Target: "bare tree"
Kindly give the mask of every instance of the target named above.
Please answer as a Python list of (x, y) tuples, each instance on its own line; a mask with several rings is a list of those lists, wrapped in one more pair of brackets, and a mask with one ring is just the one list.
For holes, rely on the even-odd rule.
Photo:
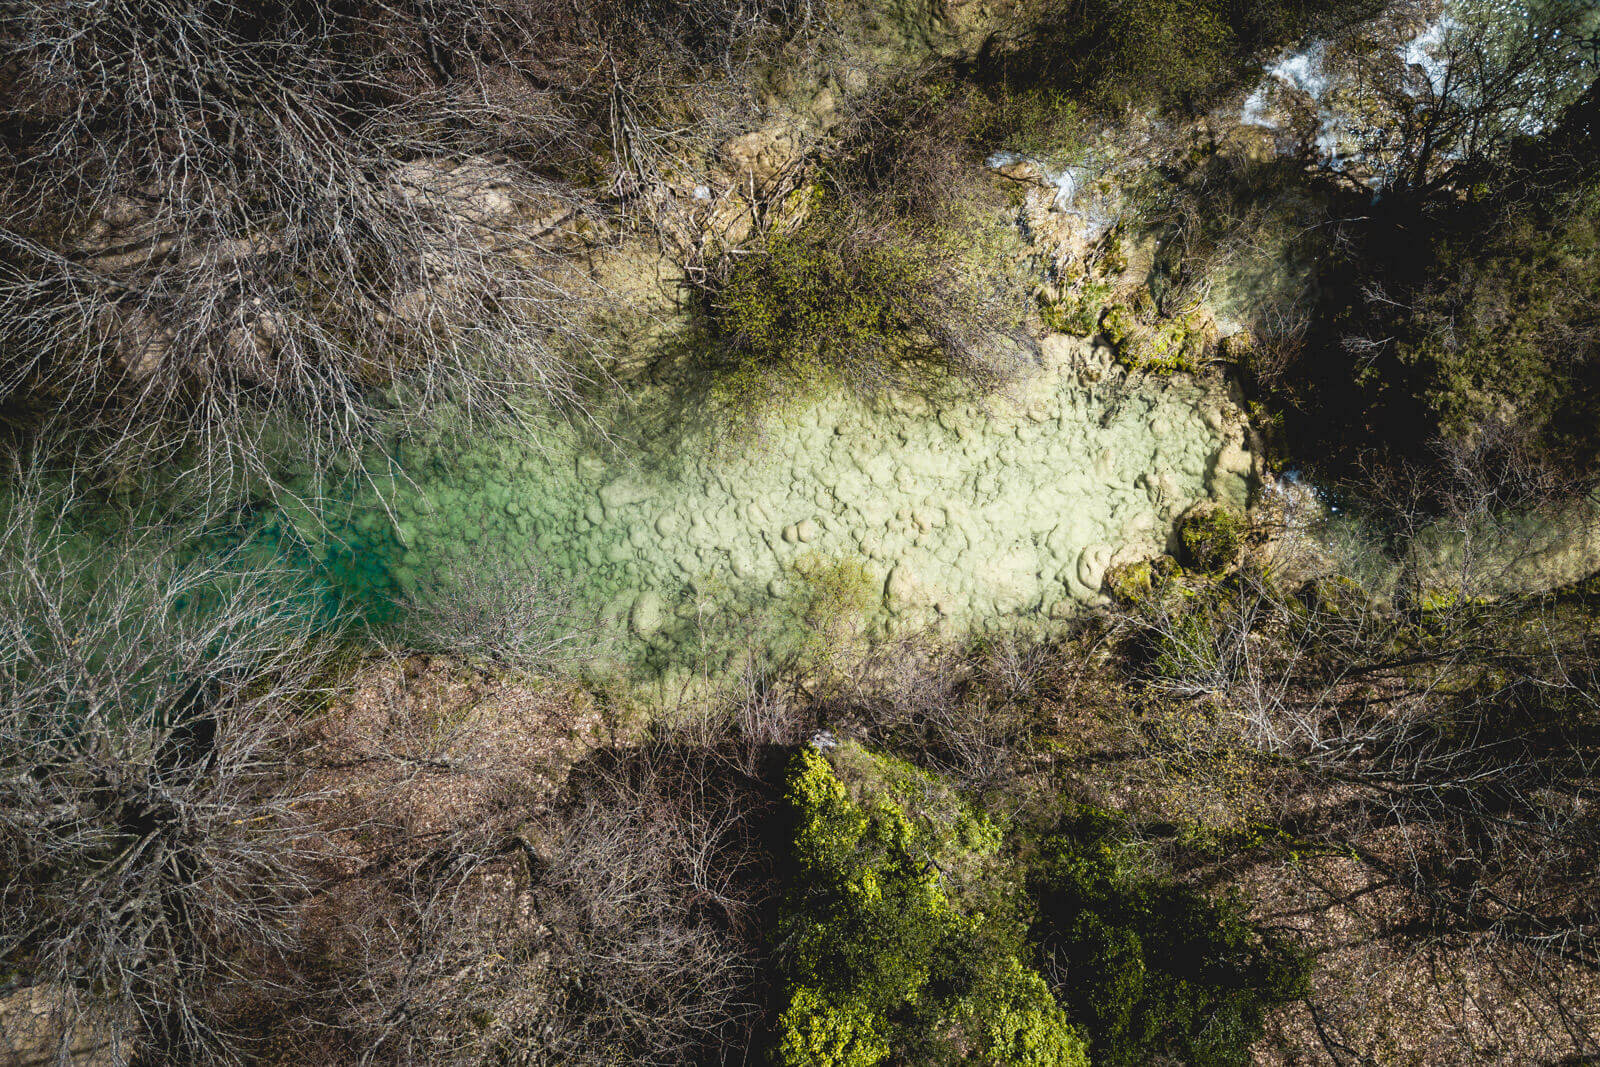
[[(495, 55), (468, 48), (466, 25), (509, 30), (492, 4), (422, 4), (387, 22), (360, 6), (173, 2), (92, 5), (48, 2), (13, 8), (0, 23), (0, 52), (12, 72), (2, 111), (13, 133), (0, 166), (0, 321), (7, 347), (0, 392), (27, 402), (68, 408), (100, 434), (111, 455), (167, 457), (189, 446), (212, 472), (259, 471), (279, 419), (306, 428), (301, 448), (321, 454), (355, 448), (397, 410), (432, 412), (447, 404), (470, 415), (498, 408), (520, 384), (570, 398), (577, 360), (592, 340), (581, 326), (586, 296), (555, 235), (563, 222), (588, 209), (571, 187), (539, 175), (574, 129), (552, 93), (516, 78)], [(380, 394), (398, 388), (404, 405)]]
[(1460, 522), (1478, 533), (1448, 568), (1397, 567), (1398, 585), (1375, 591), (1335, 575), (1290, 591), (1268, 574), (1246, 571), (1201, 597), (1158, 596), (1123, 614), (1121, 621), (1136, 638), (1143, 679), (1168, 702), (1145, 722), (1153, 750), (1235, 782), (1243, 760), (1266, 818), (1280, 821), (1300, 844), (1351, 857), (1406, 900), (1392, 913), (1390, 936), (1420, 944), (1470, 944), (1482, 967), (1524, 975), (1520, 987), (1581, 1052), (1592, 1052), (1600, 1033), (1563, 1008), (1559, 976), (1568, 966), (1600, 973), (1600, 945), (1596, 941), (1595, 819), (1589, 798), (1600, 779), (1596, 646), (1592, 623), (1579, 604), (1509, 593), (1498, 582), (1508, 544), (1483, 522), (1482, 485), (1468, 483), (1459, 502)]
[(284, 793), (286, 721), (318, 693), (321, 640), (308, 602), (284, 576), (233, 557), (189, 553), (182, 528), (135, 527), (107, 542), (89, 544), (77, 532), (86, 517), (71, 484), (36, 475), (16, 487), (0, 513), (0, 957), (8, 970), (55, 993), (55, 1053), (64, 1063), (77, 1029), (113, 1029), (119, 1057), (135, 1046), (161, 1062), (232, 1062), (245, 1054), (227, 1025), (229, 999), (266, 982), (273, 960), (290, 950), (294, 908), (312, 880), (309, 864), (319, 838)]
[(1353, 169), (1337, 158), (1325, 161), (1325, 171), (1340, 180), (1361, 182), (1371, 178), (1382, 195), (1418, 199), (1456, 184), (1490, 164), (1504, 163), (1514, 143), (1554, 124), (1592, 78), (1592, 42), (1600, 28), (1591, 5), (1573, 0), (1522, 5), (1466, 4), (1436, 16), (1429, 31), (1413, 44), (1397, 48), (1393, 45), (1429, 11), (1429, 5), (1410, 3), (1394, 6), (1380, 19), (1364, 24), (1341, 47), (1351, 59), (1354, 81), (1347, 94), (1357, 109), (1351, 133), (1359, 166)]
[(528, 671), (545, 671), (552, 667), (563, 653), (580, 643), (592, 650), (600, 639), (595, 627), (585, 625), (566, 588), (548, 576), (535, 561), (501, 548), (468, 563), (452, 559), (403, 597), (401, 635), (409, 647), (450, 652)]
[(526, 392), (571, 404), (604, 345), (589, 316), (601, 300), (579, 261), (611, 212), (656, 188), (666, 157), (708, 151), (714, 125), (751, 108), (670, 108), (689, 81), (717, 87), (707, 98), (726, 99), (755, 60), (755, 39), (808, 22), (807, 1), (570, 5), (542, 0), (429, 0), (407, 4), (125, 0), (93, 4), (43, 0), (0, 12), (0, 402), (15, 411), (67, 411), (119, 467), (179, 456), (207, 480), (270, 473), (275, 452), (320, 464), (358, 449), (376, 433), (449, 414), (456, 420), (515, 414)]
[(714, 750), (668, 746), (605, 756), (575, 783), (571, 801), (547, 835), (535, 891), (540, 914), (552, 933), (552, 962), (562, 981), (560, 999), (545, 1026), (547, 1055), (558, 1062), (663, 1064), (701, 1062), (709, 1049), (749, 1049), (760, 1008), (756, 967), (759, 935), (753, 925), (761, 898), (759, 824), (763, 796)]

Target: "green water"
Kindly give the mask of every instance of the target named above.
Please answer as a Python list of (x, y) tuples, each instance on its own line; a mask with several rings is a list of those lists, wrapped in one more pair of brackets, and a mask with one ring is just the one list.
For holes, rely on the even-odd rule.
[(610, 446), (584, 430), (557, 423), (534, 436), (400, 444), (369, 472), (372, 487), (314, 508), (267, 508), (238, 527), (265, 544), (278, 543), (317, 569), (329, 589), (382, 620), (397, 597), (480, 581), (493, 582), (531, 562), (550, 586), (570, 591), (572, 619), (594, 622), (594, 641), (621, 662), (663, 670), (698, 661), (712, 641), (760, 631), (808, 594), (806, 575), (842, 563), (870, 587), (862, 622), (876, 635), (929, 627), (945, 634), (1047, 625), (1099, 600), (1103, 571), (1117, 553), (1150, 553), (1166, 546), (1176, 516), (1199, 499), (1215, 496), (1243, 502), (1249, 473), (1240, 417), (1224, 399), (1183, 379), (1130, 387), (1102, 366), (1099, 382), (1078, 374), (1088, 346), (1056, 337), (1042, 366), (1009, 398), (934, 408), (916, 398), (872, 405), (850, 398), (829, 398), (776, 419), (746, 447), (715, 449), (707, 431), (668, 417), (645, 428), (618, 423)]

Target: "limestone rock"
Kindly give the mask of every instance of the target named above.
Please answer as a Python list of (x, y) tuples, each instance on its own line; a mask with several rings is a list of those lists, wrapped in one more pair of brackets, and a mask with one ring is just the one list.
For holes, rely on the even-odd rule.
[(1095, 544), (1087, 547), (1080, 554), (1076, 572), (1078, 580), (1083, 586), (1092, 591), (1098, 591), (1103, 584), (1106, 572), (1111, 563), (1114, 551), (1111, 546), (1104, 544)]
[(629, 622), (633, 631), (641, 637), (652, 637), (662, 626), (667, 616), (662, 598), (654, 591), (646, 591), (636, 598), (630, 611)]
[(796, 133), (788, 126), (777, 126), (749, 132), (729, 139), (719, 148), (719, 155), (723, 163), (737, 175), (752, 177), (759, 184), (765, 185), (791, 166), (799, 157), (800, 149)]

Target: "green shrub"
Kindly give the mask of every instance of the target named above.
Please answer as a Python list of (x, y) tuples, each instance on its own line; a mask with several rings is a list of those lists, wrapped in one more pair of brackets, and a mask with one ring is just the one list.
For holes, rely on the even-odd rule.
[(1088, 337), (1095, 332), (1104, 306), (1111, 293), (1111, 284), (1102, 281), (1084, 280), (1055, 299), (1041, 301), (1041, 318), (1045, 326), (1054, 331), (1080, 337)]
[(1103, 69), (1094, 93), (1102, 102), (1115, 107), (1137, 107), (1154, 100), (1186, 101), (1207, 94), (1231, 68), (1232, 33), (1217, 5), (1207, 0), (1101, 0), (1091, 6), (1103, 42)]
[[(1305, 351), (1272, 385), (1271, 407), (1282, 415), (1286, 447), (1320, 467), (1325, 477), (1349, 474), (1363, 482), (1375, 472), (1409, 467), (1435, 472), (1466, 454), (1472, 467), (1486, 473), (1502, 462), (1586, 478), (1600, 452), (1600, 322), (1593, 312), (1600, 300), (1600, 187), (1591, 168), (1576, 180), (1549, 173), (1534, 161), (1530, 177), (1513, 168), (1489, 173), (1487, 196), (1446, 190), (1429, 203), (1394, 203), (1368, 221), (1347, 227), (1334, 254), (1323, 258), (1318, 283), (1325, 286)], [(1408, 473), (1406, 483), (1443, 488), (1447, 481)]]
[(1070, 157), (1082, 148), (1084, 133), (1083, 118), (1077, 103), (1057, 88), (1045, 86), (1013, 86), (1001, 84), (983, 93), (974, 94), (964, 119), (970, 141), (982, 151), (1006, 150), (1046, 158)]
[(1181, 520), (1178, 531), (1180, 540), (1189, 562), (1197, 568), (1208, 573), (1215, 573), (1226, 570), (1235, 563), (1244, 545), (1249, 528), (1248, 520), (1232, 508), (1219, 504), (1212, 504), (1194, 509)]
[(1001, 836), (932, 776), (848, 744), (833, 750), (832, 760), (808, 746), (795, 758), (786, 795), (794, 817), (793, 868), (779, 929), (787, 997), (779, 1022), (775, 1058), (786, 1067), (826, 1067), (877, 1064), (892, 1056), (919, 1063), (953, 1062), (974, 1049), (980, 1062), (1056, 1067), (1087, 1067), (1085, 1048), (1041, 977), (1022, 962), (1022, 929), (992, 878)]
[(1161, 319), (1147, 324), (1136, 308), (1117, 303), (1106, 310), (1100, 324), (1101, 331), (1112, 348), (1118, 363), (1132, 371), (1157, 374), (1196, 373), (1202, 368), (1215, 328), (1204, 313)]
[(724, 279), (707, 293), (701, 305), (704, 321), (727, 357), (714, 392), (726, 407), (744, 410), (809, 397), (840, 386), (869, 396), (890, 389), (933, 391), (955, 380), (985, 384), (996, 374), (985, 348), (1000, 327), (964, 264), (956, 241), (936, 227), (905, 222), (866, 223), (842, 208), (822, 206), (793, 231), (771, 235), (759, 250), (735, 257)]
[(1110, 111), (1132, 108), (1200, 109), (1242, 80), (1260, 73), (1252, 58), (1264, 50), (1334, 29), (1337, 24), (1377, 13), (1378, 0), (1338, 4), (1304, 0), (1087, 0), (1059, 6), (1011, 48), (996, 49), (984, 73), (1013, 87), (1059, 91), (1079, 103)]
[(1075, 818), (1046, 841), (1029, 880), (1039, 910), (1031, 933), (1065, 982), (1056, 990), (1071, 1019), (1089, 1030), (1096, 1065), (1144, 1065), (1171, 1057), (1180, 1063), (1247, 1064), (1250, 1046), (1261, 1036), (1264, 1010), (1304, 995), (1310, 966), (1300, 953), (1253, 928), (1236, 902), (1213, 903), (1192, 889), (1123, 869), (1112, 846), (1117, 826), (1104, 816), (1092, 813)]
[(883, 1036), (881, 1020), (859, 1001), (847, 1001), (838, 1005), (827, 1002), (817, 990), (803, 986), (795, 991), (779, 1021), (780, 1038), (776, 1058), (780, 1064), (812, 1065), (816, 1067), (872, 1067), (888, 1058), (891, 1051)]

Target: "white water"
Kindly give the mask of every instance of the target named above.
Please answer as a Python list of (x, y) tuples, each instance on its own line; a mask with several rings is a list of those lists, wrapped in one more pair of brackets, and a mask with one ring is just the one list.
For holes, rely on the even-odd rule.
[(995, 170), (1016, 164), (1028, 164), (1036, 169), (1045, 183), (1055, 189), (1051, 210), (1077, 217), (1084, 222), (1086, 240), (1095, 240), (1111, 229), (1117, 218), (1104, 201), (1088, 192), (1097, 174), (1087, 166), (1056, 165), (1039, 158), (1002, 150), (988, 157), (985, 165)]
[[(1285, 54), (1264, 69), (1264, 78), (1243, 102), (1237, 120), (1243, 125), (1278, 131), (1286, 126), (1292, 104), (1306, 106), (1320, 118), (1313, 144), (1322, 163), (1341, 170), (1350, 162), (1371, 163), (1351, 141), (1358, 119), (1349, 111), (1347, 95), (1355, 88), (1351, 71), (1330, 68), (1328, 42), (1315, 41), (1302, 50)], [(1455, 35), (1466, 29), (1447, 6), (1417, 34), (1396, 46), (1395, 53), (1408, 70), (1418, 75), (1405, 91), (1412, 96), (1437, 95), (1445, 89), (1448, 69), (1447, 54)]]

